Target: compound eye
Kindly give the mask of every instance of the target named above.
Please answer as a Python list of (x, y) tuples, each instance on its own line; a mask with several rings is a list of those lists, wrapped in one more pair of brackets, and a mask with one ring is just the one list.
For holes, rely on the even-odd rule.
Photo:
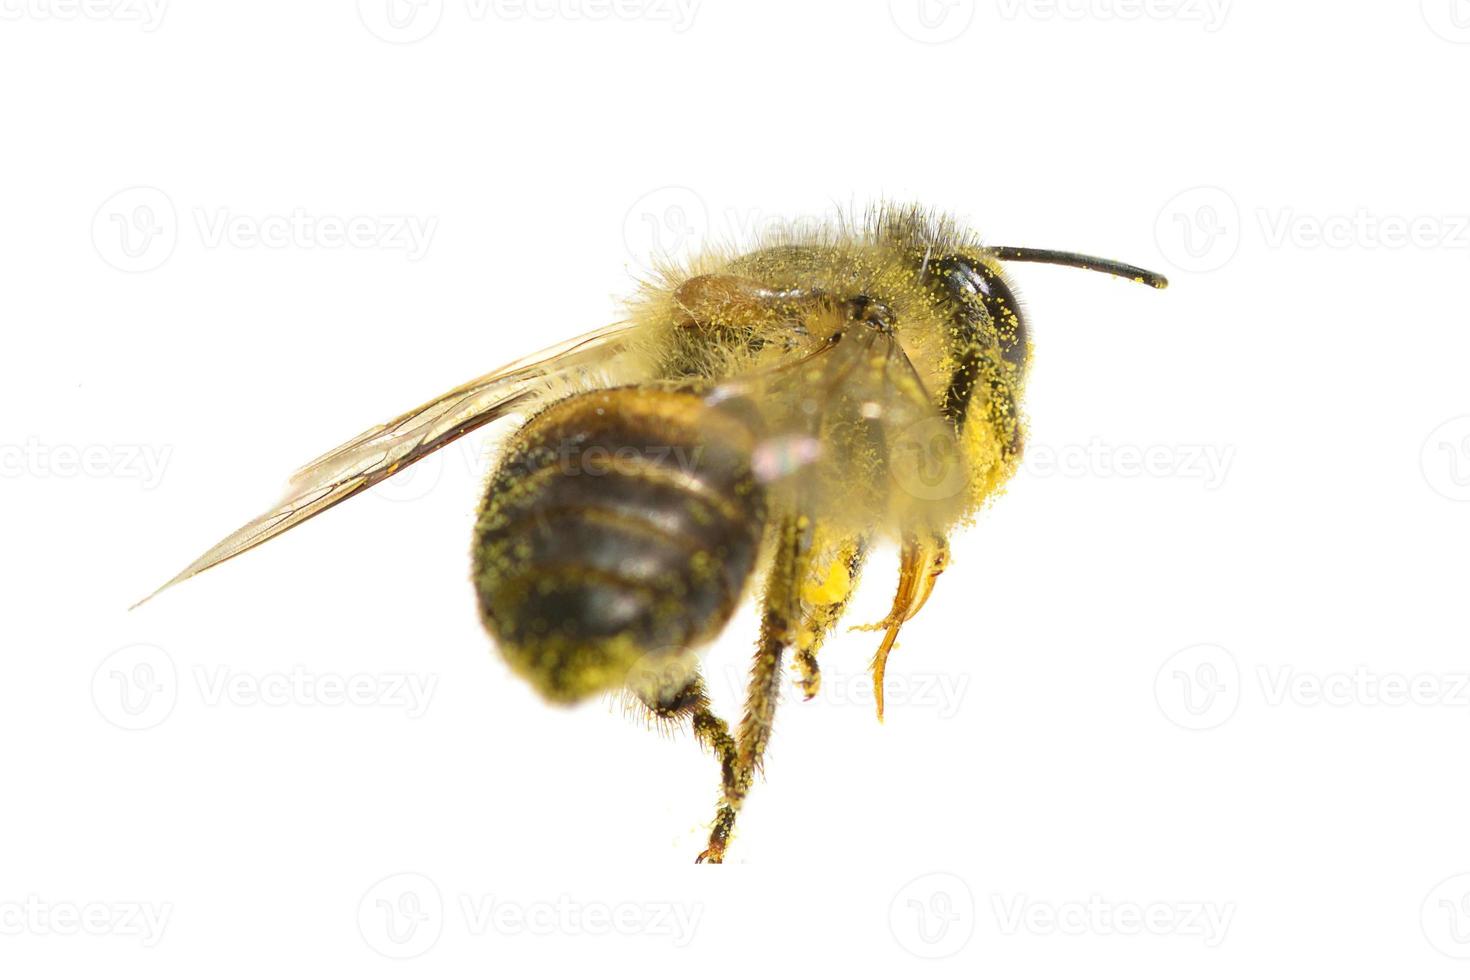
[(960, 255), (947, 255), (929, 261), (924, 268), (926, 281), (937, 284), (951, 301), (963, 307), (982, 301), (991, 294), (990, 284), (973, 262)]
[(949, 297), (961, 311), (960, 315), (972, 321), (975, 327), (980, 327), (977, 306), (987, 314), (1003, 357), (1012, 364), (1024, 365), (1028, 351), (1028, 332), (1018, 301), (1001, 276), (983, 262), (972, 261), (962, 256), (949, 256), (935, 262), (935, 267)]

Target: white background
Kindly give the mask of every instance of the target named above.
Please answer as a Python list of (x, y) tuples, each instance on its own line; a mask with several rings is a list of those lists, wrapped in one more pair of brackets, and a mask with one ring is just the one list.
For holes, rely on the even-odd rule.
[[(354, 4), (0, 1), (0, 268), (4, 674), (0, 681), (0, 971), (9, 976), (298, 976), (745, 975), (753, 968), (880, 976), (1462, 975), (1470, 949), (1467, 637), (1464, 601), (1470, 540), (1470, 348), (1464, 296), (1470, 261), (1463, 98), (1470, 67), (1470, 9), (1463, 1), (1314, 3), (1094, 0), (673, 1), (480, 3)], [(724, 868), (694, 868), (716, 797), (716, 767), (687, 737), (660, 739), (601, 704), (554, 711), (507, 671), (480, 630), (467, 574), (469, 532), (490, 444), (470, 441), (268, 546), (127, 613), (128, 605), (273, 499), (289, 470), (365, 427), (513, 357), (606, 322), (651, 254), (886, 196), (951, 210), (994, 242), (1092, 251), (1157, 267), (1174, 280), (1165, 294), (1072, 269), (1015, 267), (1036, 338), (1030, 463), (978, 525), (956, 540), (954, 564), (892, 658), (887, 724), (875, 723), (863, 672), (876, 637), (843, 633), (827, 649), (825, 694), (783, 704), (768, 765)], [(708, 657), (719, 704), (731, 715), (755, 624), (744, 613)], [(891, 554), (871, 566), (853, 622), (880, 618), (895, 574)], [(363, 695), (329, 705), (333, 683)]]

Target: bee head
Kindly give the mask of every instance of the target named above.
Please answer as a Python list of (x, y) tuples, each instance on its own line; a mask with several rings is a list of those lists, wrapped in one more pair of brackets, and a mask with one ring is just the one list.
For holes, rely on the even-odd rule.
[(1122, 262), (1069, 252), (1002, 246), (971, 252), (959, 252), (935, 258), (926, 256), (921, 267), (924, 281), (937, 287), (943, 298), (956, 312), (957, 326), (964, 338), (985, 342), (993, 337), (1005, 360), (1024, 369), (1029, 349), (1029, 334), (1021, 307), (999, 266), (1000, 261), (1033, 262), (1067, 266), (1117, 275), (1159, 289), (1167, 288), (1167, 279), (1159, 274)]
[(958, 328), (962, 333), (982, 339), (986, 333), (991, 334), (1005, 360), (1023, 368), (1029, 351), (1029, 333), (1021, 307), (1014, 293), (997, 268), (978, 256), (952, 254), (928, 261), (927, 277), (940, 291), (946, 302), (955, 312)]

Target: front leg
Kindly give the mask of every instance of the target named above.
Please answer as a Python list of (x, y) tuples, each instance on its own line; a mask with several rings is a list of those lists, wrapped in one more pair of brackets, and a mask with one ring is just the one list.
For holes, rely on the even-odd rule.
[(949, 552), (947, 540), (938, 533), (911, 534), (904, 539), (901, 555), (900, 581), (889, 615), (879, 623), (862, 629), (884, 629), (885, 635), (870, 665), (878, 720), (882, 722), (884, 713), (884, 685), (887, 658), (895, 643), (902, 626), (919, 612), (931, 594), (937, 579), (948, 564)]

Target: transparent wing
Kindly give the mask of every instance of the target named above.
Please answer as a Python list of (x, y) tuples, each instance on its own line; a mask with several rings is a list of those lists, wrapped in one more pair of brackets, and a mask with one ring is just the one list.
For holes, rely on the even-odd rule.
[(778, 506), (790, 506), (840, 529), (893, 531), (910, 526), (945, 526), (963, 503), (967, 458), (953, 423), (945, 419), (934, 396), (894, 336), (861, 327), (760, 369), (732, 377), (714, 388), (708, 398), (716, 402), (739, 398), (757, 407), (763, 431), (753, 457), (753, 471)]
[(585, 334), (512, 363), (466, 383), (386, 423), (374, 427), (298, 469), (290, 479), (281, 502), (220, 541), (183, 570), (133, 607), (137, 607), (163, 590), (249, 550), (369, 488), (468, 433), (540, 398), (552, 385), (607, 372), (618, 358), (628, 353), (631, 325), (616, 325)]

